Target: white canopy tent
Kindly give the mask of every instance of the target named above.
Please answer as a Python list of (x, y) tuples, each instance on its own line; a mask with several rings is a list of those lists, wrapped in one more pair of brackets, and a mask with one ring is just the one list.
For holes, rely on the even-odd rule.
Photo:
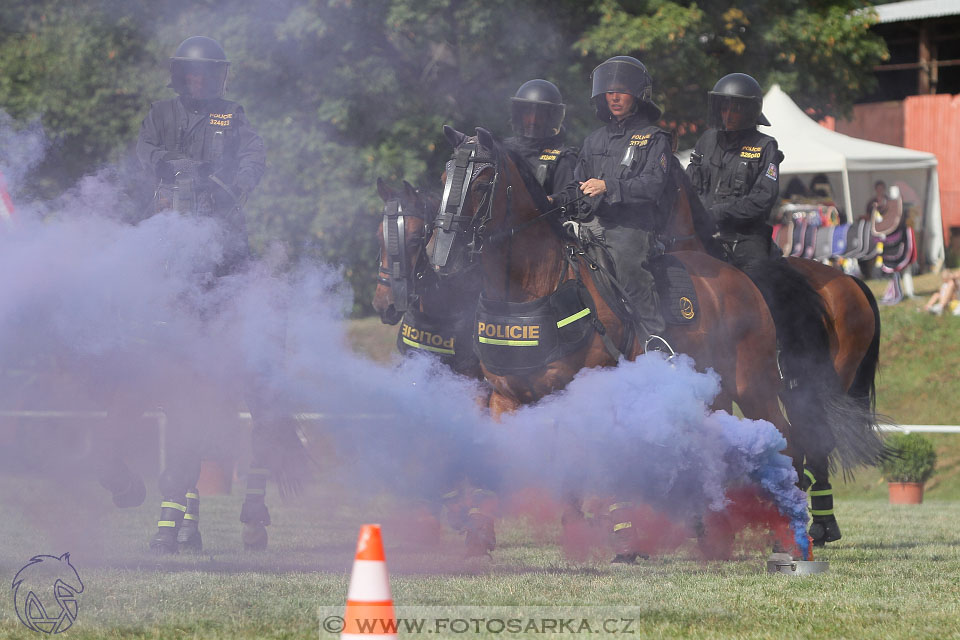
[[(758, 127), (762, 132), (776, 138), (785, 158), (780, 167), (781, 194), (785, 193), (792, 179), (797, 178), (808, 188), (815, 175), (826, 174), (838, 205), (847, 221), (851, 222), (866, 211), (866, 206), (874, 194), (873, 184), (880, 179), (889, 185), (900, 184), (906, 206), (915, 206), (921, 214), (916, 231), (922, 262), (935, 265), (943, 261), (943, 237), (936, 155), (851, 137), (825, 128), (804, 113), (778, 85), (774, 85), (764, 97), (763, 113), (773, 125)], [(684, 152), (682, 160), (688, 162), (689, 152)]]

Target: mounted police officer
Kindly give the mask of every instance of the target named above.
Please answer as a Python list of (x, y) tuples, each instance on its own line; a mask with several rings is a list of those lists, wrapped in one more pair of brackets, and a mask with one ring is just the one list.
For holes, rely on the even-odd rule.
[(772, 228), (769, 223), (770, 214), (779, 197), (779, 165), (783, 158), (775, 139), (758, 131), (757, 126), (770, 124), (762, 112), (762, 90), (755, 79), (743, 73), (733, 73), (722, 77), (708, 94), (708, 129), (697, 142), (686, 171), (705, 206), (711, 213), (718, 227), (717, 237), (734, 265), (743, 268), (752, 262), (761, 262), (778, 253), (772, 242)]
[[(827, 419), (817, 412), (822, 410), (824, 399), (840, 384), (833, 368), (825, 326), (823, 302), (805, 278), (789, 266), (772, 240), (771, 213), (779, 198), (779, 168), (784, 156), (775, 139), (758, 131), (757, 125), (771, 125), (762, 112), (762, 90), (755, 78), (742, 73), (733, 73), (722, 77), (708, 94), (708, 123), (710, 127), (697, 142), (687, 172), (703, 204), (712, 214), (718, 229), (717, 238), (725, 251), (727, 260), (747, 274), (763, 294), (776, 324), (787, 391), (781, 396), (792, 421), (803, 415), (817, 428), (827, 424)], [(833, 433), (818, 433), (813, 438), (818, 451), (807, 451), (806, 469), (800, 485), (810, 489), (813, 519), (809, 532), (816, 546), (839, 539), (841, 534), (833, 512), (833, 493), (828, 478), (827, 456), (832, 448)]]
[(565, 115), (565, 108), (560, 91), (553, 83), (542, 79), (534, 79), (523, 84), (511, 99), (511, 125), (514, 135), (505, 141), (508, 146), (520, 154), (527, 162), (547, 194), (552, 194), (572, 181), (577, 157), (576, 148), (565, 145), (565, 130), (562, 123)]
[(628, 56), (615, 56), (598, 65), (592, 72), (592, 97), (597, 117), (606, 124), (586, 137), (578, 158), (574, 179), (555, 200), (562, 205), (569, 205), (583, 195), (584, 199), (578, 203), (579, 234), (603, 245), (615, 265), (616, 279), (639, 327), (641, 338), (660, 333), (665, 327), (652, 274), (645, 268), (645, 262), (657, 254), (655, 234), (673, 205), (675, 181), (671, 175), (672, 136), (654, 124), (661, 116), (661, 109), (652, 102), (652, 80), (645, 66), (638, 59)]
[[(154, 102), (142, 125), (137, 144), (137, 153), (142, 165), (156, 180), (156, 211), (175, 210), (187, 215), (210, 216), (219, 220), (225, 233), (224, 254), (214, 273), (217, 277), (235, 272), (249, 257), (248, 237), (242, 208), (249, 194), (258, 184), (265, 170), (265, 151), (263, 142), (248, 122), (241, 104), (223, 98), (229, 62), (223, 49), (215, 40), (200, 35), (183, 40), (170, 60), (171, 86), (180, 97)], [(162, 501), (158, 530), (150, 542), (151, 549), (159, 553), (176, 553), (179, 549), (200, 550), (202, 546), (199, 529), (199, 498), (196, 486), (200, 469), (200, 443), (192, 416), (187, 409), (170, 422), (168, 465), (159, 478)], [(244, 503), (241, 521), (269, 524), (262, 487), (251, 490), (248, 482), (248, 496)], [(258, 484), (265, 485), (267, 473), (250, 469)], [(190, 405), (181, 398), (171, 404)]]
[(154, 103), (142, 125), (137, 144), (137, 154), (146, 171), (151, 172), (157, 180), (156, 205), (158, 210), (172, 209), (189, 214), (214, 216), (221, 219), (229, 234), (224, 261), (220, 266), (218, 275), (228, 272), (248, 257), (247, 233), (242, 208), (249, 194), (258, 184), (265, 170), (265, 151), (263, 142), (247, 120), (242, 106), (223, 97), (229, 63), (221, 46), (211, 38), (196, 36), (183, 40), (170, 60), (171, 86), (180, 96)]

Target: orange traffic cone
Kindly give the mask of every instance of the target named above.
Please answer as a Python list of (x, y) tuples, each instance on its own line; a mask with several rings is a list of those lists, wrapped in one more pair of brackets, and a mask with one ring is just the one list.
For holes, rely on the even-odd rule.
[(368, 524), (361, 527), (348, 591), (342, 639), (397, 638), (396, 622), (382, 542), (380, 524)]

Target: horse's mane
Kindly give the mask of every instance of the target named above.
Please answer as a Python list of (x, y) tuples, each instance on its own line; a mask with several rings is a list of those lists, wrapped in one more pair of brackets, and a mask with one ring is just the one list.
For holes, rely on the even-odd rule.
[(716, 229), (716, 223), (704, 206), (692, 184), (689, 177), (680, 164), (679, 160), (674, 155), (674, 170), (680, 185), (687, 197), (689, 204), (695, 233), (707, 252), (707, 253), (716, 258), (723, 259), (723, 252), (714, 236)]

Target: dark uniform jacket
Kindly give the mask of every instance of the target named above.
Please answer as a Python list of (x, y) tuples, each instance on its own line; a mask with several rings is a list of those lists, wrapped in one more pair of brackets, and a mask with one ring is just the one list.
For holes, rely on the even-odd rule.
[[(242, 106), (235, 102), (222, 99), (203, 101), (174, 98), (154, 103), (142, 124), (137, 146), (137, 153), (142, 165), (163, 183), (168, 183), (172, 180), (164, 174), (163, 161), (184, 158), (208, 163), (208, 169), (237, 195), (247, 194), (257, 186), (265, 170), (265, 148), (262, 140), (245, 117)], [(207, 185), (216, 194), (218, 206), (233, 206), (232, 198)]]
[(577, 160), (577, 151), (575, 147), (565, 146), (563, 132), (556, 136), (544, 139), (537, 139), (517, 136), (508, 138), (505, 142), (508, 147), (521, 155), (533, 171), (547, 195), (552, 195), (573, 181), (575, 167)]
[[(141, 165), (156, 178), (160, 208), (176, 208), (186, 213), (213, 215), (221, 219), (227, 232), (223, 259), (216, 270), (218, 274), (228, 273), (250, 256), (245, 219), (241, 207), (247, 194), (257, 186), (265, 170), (265, 148), (262, 140), (249, 123), (239, 103), (221, 99), (198, 101), (179, 97), (154, 103), (142, 124), (136, 148)], [(196, 161), (196, 165), (177, 180), (173, 168), (185, 161)], [(191, 204), (181, 207), (177, 204), (180, 199)]]
[(687, 172), (703, 203), (713, 216), (721, 236), (732, 234), (752, 235), (771, 234), (769, 223), (770, 214), (779, 197), (779, 165), (783, 158), (775, 139), (754, 129), (737, 132), (719, 132), (711, 128), (698, 140)]
[(575, 180), (565, 188), (560, 203), (569, 202), (581, 195), (578, 183), (593, 178), (604, 179), (607, 193), (582, 201), (580, 208), (581, 212), (593, 213), (602, 224), (614, 224), (654, 231), (661, 225), (663, 218), (672, 208), (674, 196), (673, 189), (667, 188), (671, 183), (672, 140), (670, 134), (652, 124), (643, 115), (635, 114), (621, 121), (614, 121), (590, 134), (585, 140), (575, 170)]

